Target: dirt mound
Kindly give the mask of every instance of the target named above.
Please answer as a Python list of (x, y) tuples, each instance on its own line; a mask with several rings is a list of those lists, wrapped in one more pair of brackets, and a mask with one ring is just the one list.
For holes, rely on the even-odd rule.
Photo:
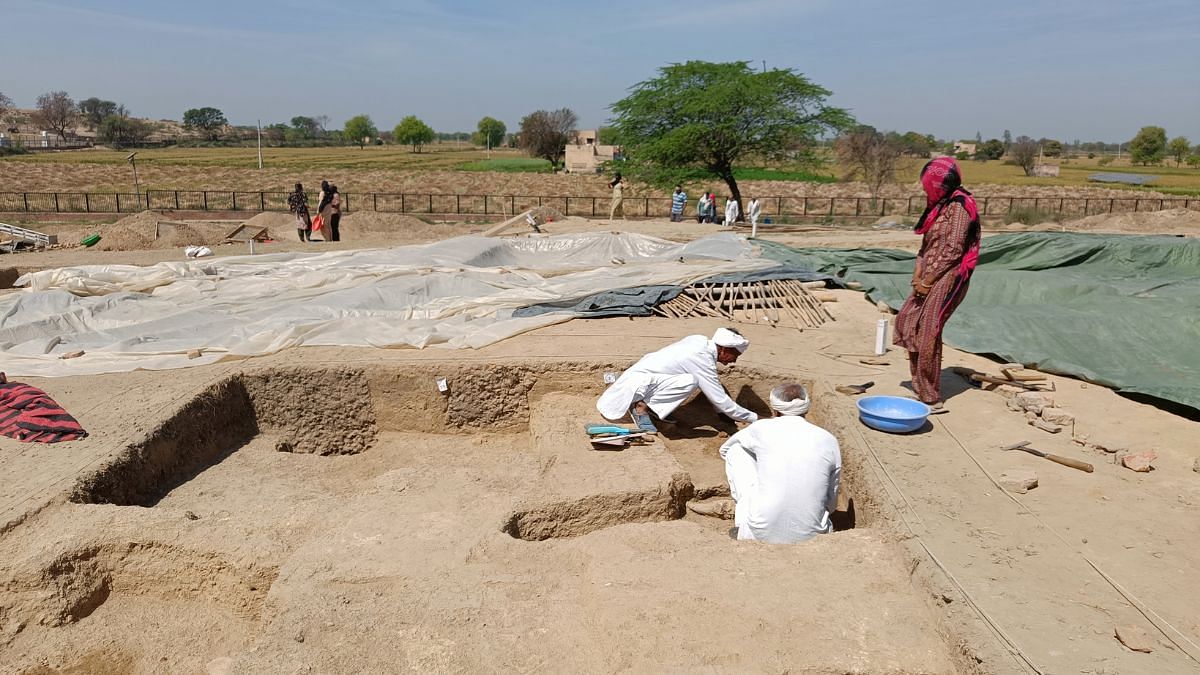
[(263, 227), (268, 228), (270, 235), (277, 237), (295, 229), (295, 217), (289, 213), (271, 212), (265, 212), (255, 215), (244, 222), (245, 226), (250, 229)]
[(201, 245), (213, 243), (209, 236), (191, 225), (168, 220), (162, 214), (152, 211), (144, 211), (101, 228), (100, 233), (102, 238), (98, 246), (99, 250), (112, 251), (181, 248), (191, 245)]
[(1065, 224), (1066, 229), (1078, 231), (1097, 231), (1130, 232), (1145, 234), (1168, 233), (1200, 233), (1200, 211), (1180, 208), (1153, 212), (1145, 212), (1106, 214), (1092, 216), (1069, 222)]
[(540, 224), (544, 224), (548, 222), (561, 221), (564, 219), (564, 214), (556, 208), (549, 206), (540, 206), (532, 209), (531, 213)]

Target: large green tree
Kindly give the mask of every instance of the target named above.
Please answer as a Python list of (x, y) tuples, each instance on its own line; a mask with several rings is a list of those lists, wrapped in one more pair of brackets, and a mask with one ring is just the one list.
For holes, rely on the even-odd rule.
[(364, 114), (353, 117), (345, 123), (343, 131), (343, 138), (359, 145), (361, 150), (371, 138), (378, 136), (378, 131), (370, 117)]
[(111, 143), (116, 149), (135, 144), (146, 139), (150, 134), (152, 130), (149, 125), (141, 120), (132, 118), (121, 114), (110, 114), (103, 119), (97, 127), (98, 136), (106, 142)]
[(1140, 163), (1144, 165), (1161, 162), (1165, 155), (1167, 143), (1166, 133), (1164, 128), (1156, 126), (1147, 126), (1140, 129), (1138, 133), (1130, 143), (1130, 154), (1132, 163)]
[(627, 158), (623, 170), (635, 177), (665, 189), (682, 180), (705, 176), (718, 178), (726, 183), (734, 199), (744, 206), (734, 174), (735, 164), (752, 157), (757, 160), (794, 160), (801, 163), (815, 163), (815, 156), (811, 151), (820, 136), (851, 127), (852, 119), (847, 111), (825, 104), (831, 92), (789, 68), (757, 72), (746, 62), (717, 63), (692, 61), (660, 68), (658, 77), (636, 84), (627, 97), (613, 104), (614, 122)]
[(1190, 153), (1190, 142), (1186, 137), (1180, 136), (1171, 140), (1167, 146), (1167, 153), (1176, 160), (1177, 166), (1181, 165)]
[(186, 128), (203, 132), (208, 139), (215, 140), (218, 136), (220, 130), (229, 123), (222, 111), (213, 107), (204, 107), (186, 110), (183, 116), (183, 123)]
[(434, 130), (415, 116), (411, 115), (402, 119), (400, 123), (396, 125), (393, 131), (394, 142), (412, 146), (413, 152), (420, 152), (421, 146), (433, 141), (435, 137)]
[(506, 125), (501, 121), (488, 116), (479, 120), (476, 131), (472, 138), (472, 142), (478, 145), (493, 148), (500, 147), (507, 132)]
[(104, 100), (94, 97), (78, 101), (78, 110), (88, 127), (92, 129), (98, 128), (103, 120), (108, 117), (114, 115), (122, 117), (128, 117), (128, 111), (124, 106), (112, 101)]

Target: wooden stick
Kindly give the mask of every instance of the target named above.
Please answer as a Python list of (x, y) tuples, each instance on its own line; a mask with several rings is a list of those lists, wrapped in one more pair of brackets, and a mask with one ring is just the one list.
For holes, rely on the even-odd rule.
[(793, 291), (786, 284), (781, 281), (778, 285), (782, 295), (809, 327), (818, 327), (821, 323), (812, 313), (810, 309), (800, 302)]
[(768, 287), (777, 300), (784, 309), (785, 313), (790, 317), (798, 330), (802, 332), (804, 328), (801, 322), (800, 316), (789, 305), (781, 294), (778, 286), (773, 281), (769, 283)]

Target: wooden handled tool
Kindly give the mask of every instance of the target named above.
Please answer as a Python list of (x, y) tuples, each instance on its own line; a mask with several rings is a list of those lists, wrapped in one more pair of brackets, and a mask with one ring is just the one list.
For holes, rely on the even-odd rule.
[(1090, 473), (1094, 471), (1094, 467), (1091, 464), (1070, 458), (1040, 451), (1031, 447), (1029, 441), (1023, 441), (1019, 443), (1007, 446), (1001, 448), (1002, 451), (1021, 450), (1056, 463)]

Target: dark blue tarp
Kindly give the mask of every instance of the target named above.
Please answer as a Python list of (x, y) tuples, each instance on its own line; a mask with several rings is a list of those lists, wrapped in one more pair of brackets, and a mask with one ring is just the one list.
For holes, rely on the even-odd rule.
[[(677, 286), (641, 286), (595, 294), (582, 298), (528, 306), (514, 311), (514, 317), (535, 316), (551, 312), (567, 312), (582, 318), (599, 318), (617, 316), (652, 316), (651, 308), (678, 296), (683, 289)], [(840, 287), (843, 283), (831, 275), (792, 265), (782, 265), (768, 269), (719, 275), (707, 278), (697, 283), (741, 283), (758, 281), (787, 279), (804, 281), (825, 280), (830, 287)]]

